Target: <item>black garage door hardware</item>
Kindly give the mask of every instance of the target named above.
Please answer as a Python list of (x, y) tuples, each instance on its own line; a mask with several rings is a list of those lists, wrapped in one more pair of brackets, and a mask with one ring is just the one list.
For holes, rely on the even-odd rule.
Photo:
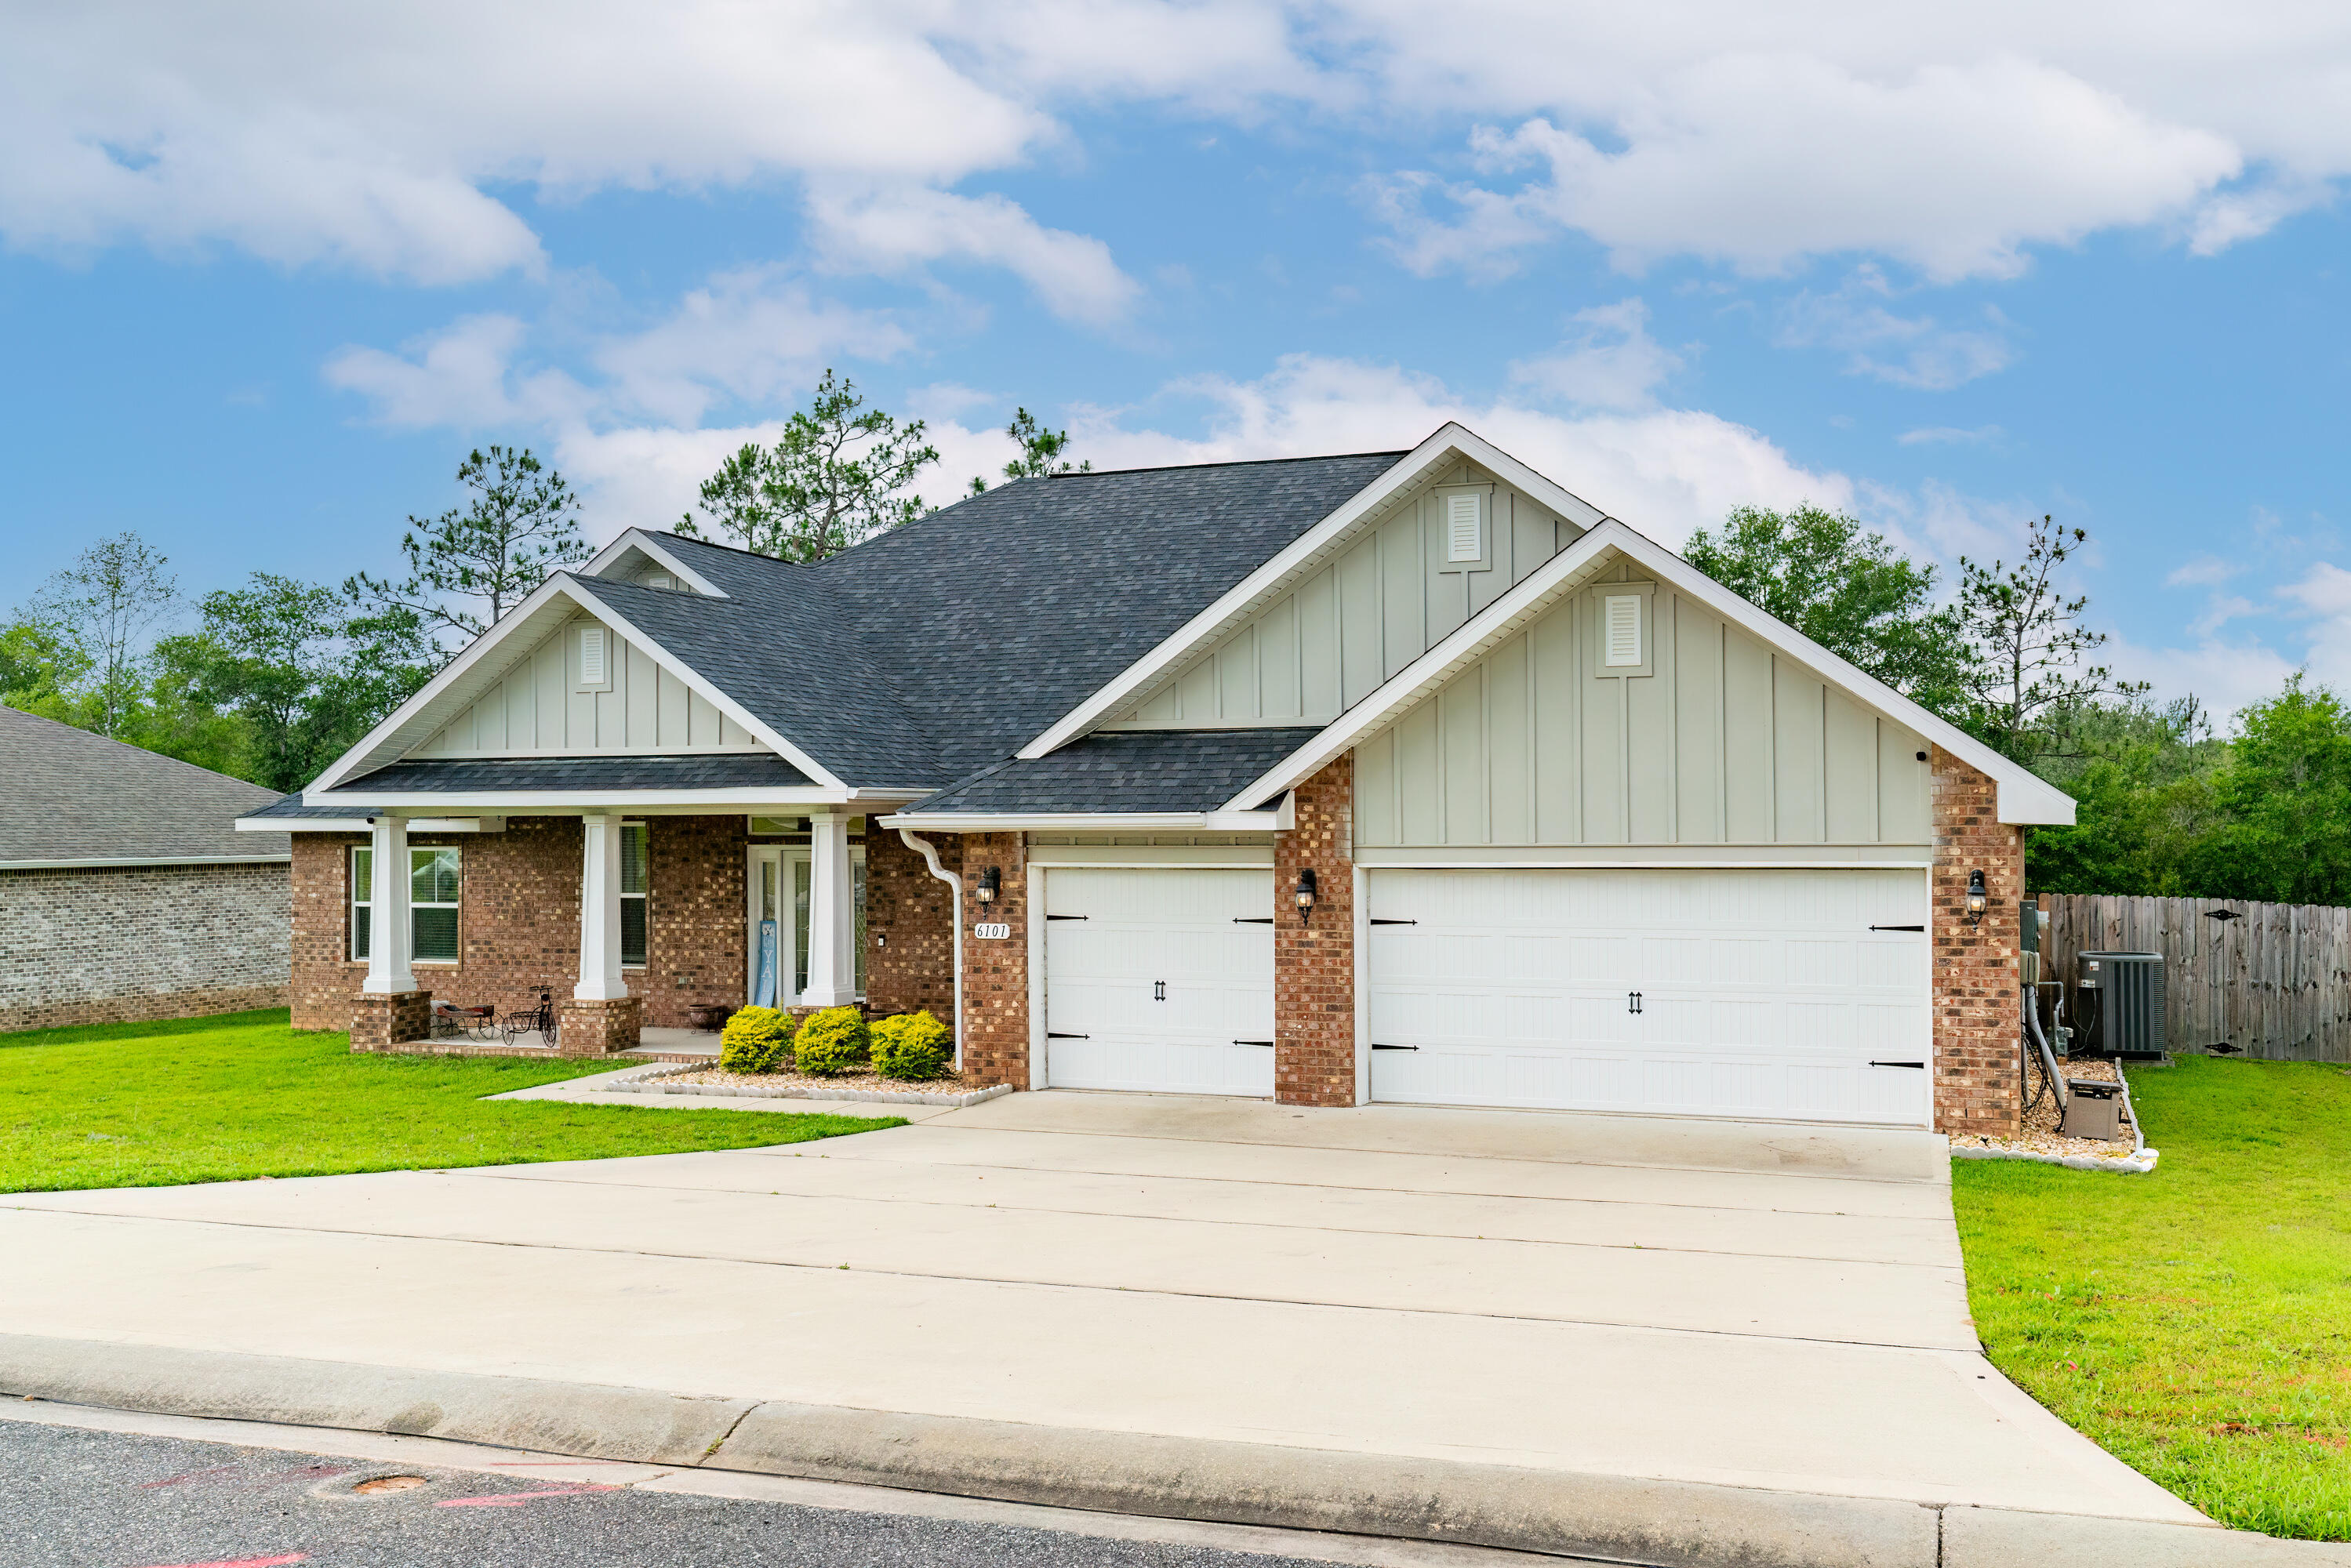
[(1898, 932), (1923, 933), (1927, 927), (1920, 925), (1873, 925), (1867, 928), (1874, 932)]
[(1395, 925), (1418, 924), (1417, 919), (1394, 919), (1374, 917), (1368, 920), (1367, 924), (1374, 925)]
[(1874, 1067), (1902, 1068), (1923, 1070), (1926, 1064), (1922, 1061), (1872, 1061), (1868, 1064)]
[(1067, 920), (1074, 920), (1082, 921), (1091, 917), (1081, 915), (1058, 915), (1049, 914), (1046, 917), (1048, 921)]
[(1381, 1044), (1375, 1043), (1370, 1048), (1375, 1051), (1416, 1051), (1420, 1048), (1411, 1045)]
[(1091, 1034), (1048, 1031), (1046, 1038), (1050, 1039), (1091, 1039)]
[(1230, 1042), (1235, 1045), (1269, 1048), (1272, 1048), (1276, 1045), (1274, 1040), (1243, 1040), (1236, 1039)]
[(1274, 917), (1266, 916), (1264, 917), (1232, 917), (1232, 923), (1238, 924), (1274, 924)]

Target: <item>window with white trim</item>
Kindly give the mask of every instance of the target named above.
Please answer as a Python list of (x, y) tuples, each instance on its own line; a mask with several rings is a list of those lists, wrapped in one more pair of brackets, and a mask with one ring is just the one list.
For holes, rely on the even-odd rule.
[[(455, 845), (410, 848), (412, 951), (413, 962), (454, 964), (459, 961), (461, 852)], [(360, 844), (351, 848), (350, 934), (351, 960), (363, 963), (370, 957), (372, 907), (372, 847)]]
[(622, 967), (643, 967), (646, 964), (648, 925), (648, 887), (647, 828), (643, 822), (624, 822), (621, 829), (621, 940)]

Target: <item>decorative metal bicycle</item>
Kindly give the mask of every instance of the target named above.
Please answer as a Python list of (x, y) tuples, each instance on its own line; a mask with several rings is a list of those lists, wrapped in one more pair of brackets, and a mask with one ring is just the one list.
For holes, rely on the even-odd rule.
[(560, 1014), (552, 1000), (550, 990), (542, 988), (536, 1008), (507, 1012), (500, 1021), (499, 1031), (505, 1043), (511, 1046), (521, 1034), (535, 1030), (540, 1035), (542, 1044), (551, 1049), (557, 1046)]

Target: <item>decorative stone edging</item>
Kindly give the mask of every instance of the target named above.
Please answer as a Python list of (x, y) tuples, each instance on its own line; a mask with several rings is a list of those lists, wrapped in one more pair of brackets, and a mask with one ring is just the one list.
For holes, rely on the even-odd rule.
[(2022, 1149), (2003, 1149), (1954, 1146), (1949, 1151), (1953, 1159), (2008, 1160), (2056, 1165), (2072, 1169), (2112, 1172), (2121, 1174), (2150, 1174), (2155, 1169), (2160, 1152), (2149, 1147), (2133, 1155), (2063, 1155)]
[(970, 1091), (943, 1092), (911, 1088), (905, 1091), (881, 1091), (828, 1087), (820, 1084), (766, 1087), (667, 1083), (659, 1081), (710, 1069), (710, 1063), (688, 1066), (656, 1066), (630, 1070), (626, 1075), (599, 1082), (597, 1091), (725, 1097), (776, 1098), (906, 1104), (958, 1108), (971, 1106), (1014, 1092), (1011, 1084), (998, 1084)]

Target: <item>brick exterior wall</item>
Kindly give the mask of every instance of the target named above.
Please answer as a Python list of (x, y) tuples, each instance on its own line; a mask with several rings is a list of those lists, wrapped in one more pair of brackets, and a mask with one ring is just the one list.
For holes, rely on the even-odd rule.
[[(966, 921), (960, 934), (965, 945), (965, 1078), (967, 1085), (1010, 1083), (1024, 1089), (1029, 1084), (1029, 911), (1026, 839), (1020, 832), (965, 835), (961, 861), (966, 880)], [(969, 894), (982, 870), (990, 866), (1001, 868), (1001, 894), (994, 905), (984, 908)], [(970, 936), (971, 925), (983, 921), (1010, 925), (1008, 939), (981, 940)]]
[[(1294, 793), (1295, 829), (1274, 834), (1276, 1100), (1288, 1105), (1347, 1106), (1356, 1103), (1355, 1014), (1355, 932), (1352, 848), (1353, 757), (1339, 757)], [(1300, 921), (1294, 897), (1301, 870), (1311, 867), (1317, 877), (1317, 900), (1309, 921)]]
[[(894, 831), (869, 830), (866, 844), (867, 915), (866, 991), (870, 1009), (879, 1016), (925, 1009), (951, 1025), (955, 1010), (953, 945), (956, 939), (954, 888), (933, 875), (922, 856), (904, 843)], [(946, 870), (958, 872), (964, 848), (956, 834), (925, 836), (936, 849)]]
[[(2014, 1135), (2021, 1122), (2019, 908), (2023, 886), (2022, 831), (1997, 821), (1995, 782), (1938, 747), (1931, 754), (1934, 852), (1930, 885), (1933, 972), (1935, 1127), (1940, 1132)], [(1983, 871), (1990, 905), (1980, 925), (1966, 921), (1966, 893), (1971, 870)]]
[[(509, 817), (505, 833), (411, 835), (413, 846), (461, 846), (460, 963), (415, 965), (416, 982), (441, 1001), (513, 1011), (534, 1007), (541, 988), (566, 1002), (576, 982), (582, 831), (576, 817)], [(768, 835), (754, 840), (742, 815), (648, 817), (647, 964), (623, 971), (640, 1008), (638, 1026), (690, 1028), (689, 1009), (699, 1002), (737, 1007), (747, 999), (747, 852), (751, 843), (785, 841)], [(953, 1007), (952, 894), (896, 836), (869, 830), (867, 839), (867, 994), (877, 1012), (927, 1008), (947, 1019)], [(366, 835), (296, 833), (291, 883), (293, 1023), (301, 1029), (346, 1030), (367, 967), (348, 958), (348, 851)], [(950, 867), (955, 863), (951, 837), (941, 845)]]
[(366, 1052), (424, 1040), (429, 1037), (434, 998), (430, 990), (419, 989), (405, 992), (360, 996), (354, 998), (349, 1025), (353, 1051)]
[(251, 864), (0, 871), (0, 1031), (194, 1016), (286, 1005), (289, 973), (289, 875), (287, 864)]

